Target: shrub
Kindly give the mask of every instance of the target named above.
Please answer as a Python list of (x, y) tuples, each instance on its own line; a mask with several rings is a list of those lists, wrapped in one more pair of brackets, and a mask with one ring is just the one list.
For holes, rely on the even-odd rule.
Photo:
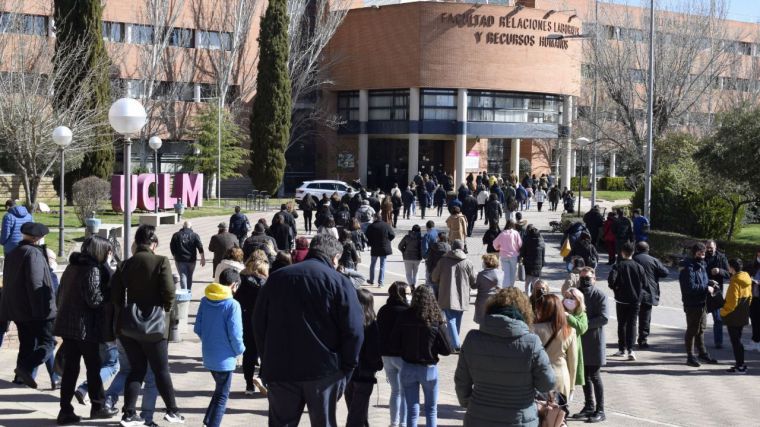
[[(572, 177), (571, 180), (571, 185), (570, 190), (574, 192), (578, 192), (578, 186), (580, 177)], [(589, 190), (591, 189), (590, 185), (590, 181), (588, 176), (583, 176), (581, 181), (582, 189), (585, 190)]]
[(85, 226), (85, 219), (89, 216), (91, 212), (99, 212), (100, 200), (109, 200), (111, 191), (110, 184), (106, 181), (98, 177), (92, 176), (77, 181), (73, 186), (73, 199), (75, 207), (75, 212), (82, 225)]
[[(670, 263), (675, 264), (677, 256), (688, 257), (692, 245), (702, 239), (682, 234), (657, 230), (651, 230), (649, 234), (649, 239), (650, 251), (652, 255)], [(740, 258), (747, 262), (755, 257), (756, 252), (758, 248), (756, 244), (733, 242), (729, 242), (722, 240), (718, 240), (717, 245), (719, 250), (725, 253), (728, 258)]]
[(600, 190), (613, 191), (624, 191), (628, 190), (625, 177), (604, 177), (599, 179), (598, 183), (598, 187)]

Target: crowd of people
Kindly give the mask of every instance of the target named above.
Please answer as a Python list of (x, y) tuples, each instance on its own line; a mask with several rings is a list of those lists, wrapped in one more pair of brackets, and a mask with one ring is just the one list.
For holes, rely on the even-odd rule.
[[(390, 387), (389, 406), (391, 426), (417, 426), (423, 406), (427, 426), (436, 426), (440, 357), (458, 356), (453, 386), (460, 404), (466, 409), (465, 426), (539, 426), (536, 398), (556, 400), (569, 418), (594, 423), (606, 421), (602, 369), (607, 360), (604, 327), (610, 319), (611, 302), (597, 283), (598, 247), (606, 248), (610, 268), (607, 283), (613, 294), (618, 327), (618, 352), (610, 356), (636, 361), (635, 347), (649, 349), (651, 314), (660, 297), (659, 280), (671, 274), (668, 268), (648, 251), (649, 220), (635, 210), (630, 220), (621, 209), (606, 216), (597, 205), (565, 230), (563, 248), (568, 277), (557, 292), (543, 276), (547, 250), (541, 231), (522, 217), (534, 201), (539, 212), (547, 199), (552, 210), (572, 192), (560, 193), (552, 176), (501, 179), (484, 173), (469, 176), (455, 192), (450, 182), (420, 174), (403, 190), (395, 186), (388, 193), (359, 191), (317, 199), (307, 196), (298, 204), (304, 219), (304, 235), (298, 235), (295, 206), (284, 203), (268, 224), (264, 218), (252, 225), (239, 207), (209, 240), (213, 279), (204, 290), (193, 329), (200, 338), (204, 368), (209, 371), (216, 386), (203, 420), (204, 426), (221, 426), (233, 378), (240, 357), (247, 395), (262, 394), (268, 398), (270, 426), (297, 425), (306, 406), (312, 425), (338, 426), (336, 408), (342, 397), (349, 408), (345, 426), (369, 426), (368, 411), (377, 372), (383, 370)], [(117, 265), (110, 241), (96, 236), (85, 238), (80, 250), (72, 254), (58, 284), (54, 257), (41, 243), (49, 230), (11, 202), (3, 222), (2, 237), (6, 256), (0, 310), (3, 332), (11, 320), (17, 325), (20, 345), (14, 381), (36, 389), (36, 369), (45, 364), (54, 388), (60, 387), (59, 426), (80, 423), (71, 401), (90, 402), (90, 419), (116, 417), (119, 396), (123, 395), (121, 426), (153, 425), (157, 395), (166, 403), (165, 422), (184, 423), (172, 383), (168, 355), (168, 315), (175, 303), (175, 289), (192, 289), (196, 264), (206, 265), (203, 241), (187, 220), (169, 241), (178, 278), (174, 280), (169, 258), (155, 254), (159, 243), (155, 228), (141, 225), (136, 231), (131, 257)], [(688, 366), (717, 363), (703, 343), (707, 314), (714, 316), (714, 344), (720, 348), (725, 323), (736, 360), (729, 373), (746, 373), (742, 330), (752, 317), (753, 334), (749, 348), (760, 350), (760, 251), (749, 270), (740, 259), (727, 260), (712, 241), (695, 244), (678, 273), (687, 325), (685, 340)], [(393, 255), (394, 240), (403, 260), (406, 280), (389, 284), (387, 302), (376, 311), (370, 285), (385, 286), (387, 256)], [(398, 216), (424, 219), (427, 207), (449, 210), (444, 229), (431, 220), (415, 225), (397, 239)], [(486, 251), (478, 267), (472, 262), (467, 244), (479, 219), (488, 226), (481, 239)], [(568, 403), (577, 385), (583, 387), (584, 405), (579, 412), (570, 415)], [(463, 337), (462, 318), (470, 309), (477, 327)], [(371, 259), (368, 278), (357, 270), (366, 251)], [(81, 360), (86, 368), (86, 382), (77, 386)], [(142, 390), (143, 398), (139, 415), (135, 404)]]

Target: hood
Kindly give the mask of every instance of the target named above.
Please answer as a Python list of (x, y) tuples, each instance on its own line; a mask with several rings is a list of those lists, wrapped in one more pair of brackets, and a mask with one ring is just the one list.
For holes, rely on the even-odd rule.
[(503, 271), (499, 269), (491, 268), (482, 270), (479, 274), (479, 278), (486, 281), (495, 286), (503, 281)]
[(463, 250), (458, 249), (447, 252), (444, 256), (446, 258), (450, 258), (459, 261), (463, 260), (467, 258), (467, 256), (463, 251)]
[(210, 283), (205, 289), (205, 295), (207, 299), (211, 302), (221, 301), (232, 298), (231, 288), (217, 283)]
[(484, 319), (480, 326), (481, 331), (488, 334), (493, 335), (511, 338), (514, 338), (526, 335), (530, 332), (527, 325), (522, 321), (514, 319), (504, 315), (496, 314), (488, 314)]
[(752, 280), (749, 273), (742, 271), (732, 277), (732, 280), (736, 282), (740, 289), (749, 288), (752, 284)]
[(73, 252), (69, 258), (69, 263), (75, 265), (90, 265), (92, 266), (97, 265), (97, 261), (92, 257), (88, 255), (84, 254), (80, 252)]
[(18, 218), (23, 218), (29, 215), (29, 213), (25, 206), (16, 206), (12, 207), (8, 212)]

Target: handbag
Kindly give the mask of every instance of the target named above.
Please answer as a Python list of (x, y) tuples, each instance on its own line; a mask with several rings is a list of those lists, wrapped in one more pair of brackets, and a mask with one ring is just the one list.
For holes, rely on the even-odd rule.
[(524, 265), (521, 261), (520, 263), (517, 264), (516, 274), (518, 282), (519, 281), (525, 281), (526, 279), (526, 273)]
[(556, 402), (554, 391), (548, 393), (548, 396), (545, 400), (542, 395), (537, 395), (535, 400), (539, 418), (539, 427), (563, 427), (568, 425), (565, 422), (566, 413), (560, 404)]
[(716, 283), (714, 293), (708, 293), (706, 300), (706, 311), (709, 313), (713, 312), (722, 308), (725, 302), (722, 291)]
[(560, 254), (563, 258), (568, 256), (570, 254), (571, 250), (571, 246), (568, 238), (565, 238), (562, 245), (560, 252)]
[(144, 311), (135, 303), (128, 303), (127, 295), (129, 287), (125, 286), (124, 291), (124, 299), (122, 308), (119, 316), (121, 327), (121, 335), (132, 339), (139, 342), (146, 342), (153, 343), (161, 341), (164, 337), (166, 325), (165, 313), (162, 306), (153, 306), (149, 311)]

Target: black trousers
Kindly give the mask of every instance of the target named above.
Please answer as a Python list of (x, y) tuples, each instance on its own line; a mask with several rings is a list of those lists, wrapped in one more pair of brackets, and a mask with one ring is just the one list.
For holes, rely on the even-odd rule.
[(700, 307), (684, 307), (686, 318), (685, 344), (687, 353), (687, 355), (692, 356), (694, 347), (697, 347), (698, 354), (706, 354), (707, 350), (704, 343), (704, 332), (706, 328), (706, 309), (704, 305)]
[(346, 427), (369, 427), (368, 416), (368, 411), (374, 384), (370, 382), (363, 382), (349, 381), (346, 387), (345, 394), (345, 398), (348, 409)]
[(484, 217), (484, 206), (486, 205), (478, 205), (478, 210), (480, 219), (483, 219)]
[(404, 219), (408, 219), (410, 218), (411, 210), (411, 205), (404, 205), (403, 208), (402, 218)]
[(636, 330), (636, 325), (639, 308), (639, 304), (630, 304), (616, 303), (616, 312), (618, 320), (618, 347), (620, 351), (632, 351), (634, 346)]
[(550, 205), (552, 211), (557, 211), (558, 201), (552, 201), (551, 200)]
[(17, 358), (17, 366), (30, 373), (36, 368), (42, 364), (49, 358), (53, 356), (55, 345), (55, 340), (52, 333), (53, 329), (53, 320), (36, 320), (25, 322), (16, 322), (19, 342), (19, 350)]
[(426, 201), (423, 201), (417, 204), (418, 208), (420, 209), (421, 219), (425, 219)]
[(340, 372), (318, 380), (294, 382), (271, 382), (267, 383), (268, 391), (269, 414), (268, 425), (272, 427), (298, 426), (305, 407), (309, 408), (308, 413), (311, 425), (316, 426), (335, 427), (339, 425), (336, 418), (336, 411), (337, 403), (344, 393), (346, 385), (346, 380), (344, 372)]
[(639, 344), (647, 342), (647, 339), (650, 334), (650, 330), (651, 316), (653, 306), (649, 304), (642, 303), (639, 309), (638, 322), (639, 320), (638, 329), (638, 342)]
[(80, 370), (80, 362), (83, 358), (86, 369), (87, 389), (91, 404), (91, 411), (96, 411), (102, 408), (105, 398), (105, 394), (100, 373), (102, 362), (100, 355), (99, 343), (64, 338), (60, 351), (63, 351), (64, 364), (61, 382), (60, 399), (61, 413), (74, 414), (74, 409), (71, 403), (75, 391)]
[(312, 230), (312, 222), (313, 212), (311, 211), (305, 211), (303, 212), (304, 222), (304, 226), (305, 232), (309, 232), (309, 234)]
[(743, 326), (734, 327), (732, 326), (727, 326), (729, 336), (732, 347), (735, 360), (735, 366), (741, 366), (745, 364), (744, 353), (744, 347), (741, 341), (741, 337), (743, 329)]
[[(243, 323), (243, 339), (245, 347), (242, 362), (245, 382), (248, 389), (253, 388), (253, 380), (255, 373), (256, 366), (258, 366), (258, 353), (254, 337), (252, 322), (248, 321)], [(246, 317), (244, 314), (244, 320)]]
[(399, 215), (399, 210), (395, 209), (392, 212), (393, 227), (396, 228)]
[(172, 412), (177, 410), (176, 400), (168, 364), (168, 341), (164, 339), (156, 343), (140, 342), (124, 336), (119, 337), (130, 364), (131, 370), (125, 383), (123, 412), (132, 416), (135, 412), (136, 399), (139, 395), (149, 363), (154, 375), (158, 391), (164, 401), (167, 411)]
[(752, 327), (752, 341), (756, 343), (760, 342), (760, 297), (753, 297), (750, 307), (750, 316)]
[(603, 385), (601, 377), (601, 367), (597, 365), (584, 365), (584, 374), (585, 384), (583, 385), (583, 389), (585, 402), (584, 406), (602, 412), (604, 411), (604, 396)]
[(477, 212), (474, 216), (470, 217), (467, 218), (468, 222), (467, 229), (467, 237), (471, 237), (472, 236), (472, 232), (474, 228), (475, 223), (477, 220)]

